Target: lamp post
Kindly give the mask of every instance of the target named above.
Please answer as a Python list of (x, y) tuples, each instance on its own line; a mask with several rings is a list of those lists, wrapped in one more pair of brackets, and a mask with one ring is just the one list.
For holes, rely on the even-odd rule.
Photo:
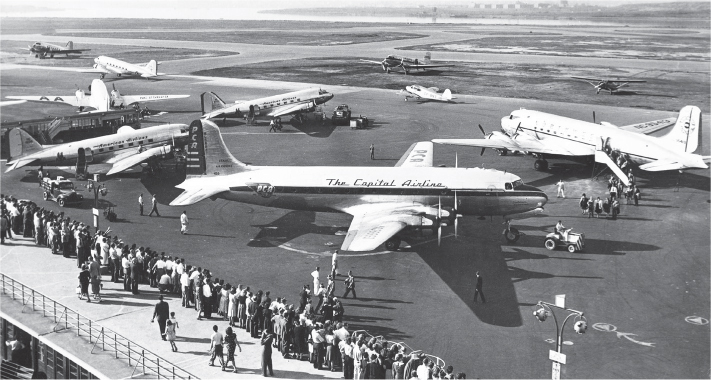
[[(563, 332), (567, 321), (572, 317), (577, 320), (574, 326), (575, 331), (579, 334), (584, 334), (587, 328), (587, 323), (585, 318), (583, 312), (557, 305), (549, 303), (540, 300), (537, 304), (538, 308), (532, 313), (541, 323), (546, 320), (548, 315), (552, 315), (556, 326), (556, 351), (550, 351), (549, 358), (553, 361), (552, 370), (552, 379), (556, 380), (560, 379), (560, 365), (566, 363), (566, 357), (562, 353)], [(562, 325), (559, 325), (553, 309), (554, 308), (565, 311), (569, 313), (564, 320)]]
[(100, 228), (99, 223), (98, 197), (100, 193), (103, 197), (107, 194), (107, 190), (104, 184), (99, 185), (100, 174), (94, 174), (93, 183), (89, 184), (90, 188), (94, 193), (94, 207), (92, 211), (94, 220), (94, 226), (98, 232)]

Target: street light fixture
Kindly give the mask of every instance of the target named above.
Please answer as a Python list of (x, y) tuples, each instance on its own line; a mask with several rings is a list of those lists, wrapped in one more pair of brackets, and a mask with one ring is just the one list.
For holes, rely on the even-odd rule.
[[(573, 316), (575, 321), (574, 327), (574, 331), (579, 334), (584, 334), (587, 329), (587, 322), (582, 312), (542, 301), (537, 302), (538, 308), (532, 313), (540, 322), (544, 322), (549, 315), (552, 316), (556, 326), (556, 351), (550, 353), (550, 357), (553, 361), (552, 374), (552, 380), (560, 379), (560, 364), (565, 364), (565, 357), (562, 353), (563, 332), (567, 321)], [(559, 325), (553, 309), (556, 308), (570, 313), (564, 320), (562, 325)]]

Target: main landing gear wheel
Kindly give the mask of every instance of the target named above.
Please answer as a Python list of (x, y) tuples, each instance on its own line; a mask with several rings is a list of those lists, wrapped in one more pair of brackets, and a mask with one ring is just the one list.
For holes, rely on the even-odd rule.
[(504, 236), (509, 243), (513, 243), (519, 240), (519, 239), (521, 235), (519, 231), (516, 228), (512, 227), (507, 228), (509, 229), (504, 230)]
[(547, 238), (544, 244), (544, 245), (546, 249), (551, 251), (555, 249), (556, 245), (556, 244), (554, 240), (549, 238), (548, 240)]
[(548, 169), (548, 162), (544, 160), (538, 159), (534, 162), (534, 169), (538, 171), (544, 171)]
[(386, 250), (391, 251), (397, 250), (400, 246), (401, 240), (399, 237), (393, 237), (389, 239), (384, 243)]

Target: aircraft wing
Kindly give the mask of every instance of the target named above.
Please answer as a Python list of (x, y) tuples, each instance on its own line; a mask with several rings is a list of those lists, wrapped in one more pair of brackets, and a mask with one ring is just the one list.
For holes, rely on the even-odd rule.
[(384, 63), (382, 61), (378, 61), (370, 60), (360, 59), (360, 61), (366, 62), (373, 63), (381, 65)]
[(66, 54), (67, 53), (74, 53), (79, 54), (84, 52), (85, 51), (89, 51), (92, 49), (82, 49), (80, 50), (75, 49), (71, 50), (62, 50), (56, 53)]
[(641, 123), (624, 126), (619, 127), (620, 129), (632, 132), (640, 133), (645, 134), (649, 134), (667, 127), (674, 125), (677, 119), (672, 117), (673, 118), (669, 118), (652, 121)]
[(433, 139), (432, 142), (442, 144), (468, 146), (486, 148), (505, 149), (515, 151), (523, 151), (533, 153), (572, 156), (585, 156), (594, 154), (594, 148), (589, 149), (567, 146), (563, 144), (552, 144), (548, 143), (544, 140), (538, 140), (534, 138), (526, 139), (512, 139), (506, 136), (496, 136), (488, 139)]
[(158, 101), (162, 100), (173, 99), (186, 98), (191, 95), (122, 95), (123, 100), (125, 105), (128, 105), (139, 102), (143, 103), (146, 102)]
[(110, 71), (104, 68), (94, 67), (96, 68), (85, 69), (81, 69), (77, 70), (77, 72), (82, 73), (94, 73), (107, 74), (111, 74), (115, 72), (111, 71)]
[(425, 69), (430, 68), (447, 67), (451, 67), (455, 65), (451, 64), (411, 64), (403, 63), (403, 66), (408, 69)]
[(68, 104), (76, 107), (83, 106), (90, 106), (90, 100), (89, 96), (78, 99), (75, 95), (59, 96), (44, 95), (42, 96), (5, 96), (9, 99), (22, 100), (34, 102), (52, 102)]
[(408, 150), (395, 165), (397, 167), (429, 167), (433, 166), (433, 143), (428, 141), (426, 142), (421, 142), (413, 143)]
[(342, 209), (341, 211), (348, 213), (354, 216), (341, 248), (346, 251), (372, 251), (406, 227), (407, 225), (404, 219), (411, 217), (418, 212), (412, 208), (412, 203), (407, 204), (403, 203), (393, 203), (389, 204), (364, 204)]
[(144, 162), (153, 157), (159, 157), (170, 153), (171, 147), (167, 145), (150, 148), (142, 152), (125, 156), (122, 158), (115, 161), (107, 174), (108, 175), (119, 173)]
[(266, 116), (274, 117), (278, 117), (283, 116), (300, 111), (305, 111), (313, 107), (312, 103), (304, 103), (285, 106), (275, 108)]

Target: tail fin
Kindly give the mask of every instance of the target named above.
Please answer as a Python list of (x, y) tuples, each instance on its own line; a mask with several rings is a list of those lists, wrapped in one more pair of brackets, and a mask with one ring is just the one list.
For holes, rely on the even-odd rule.
[(96, 109), (98, 111), (109, 111), (110, 97), (106, 87), (104, 83), (99, 79), (94, 79), (91, 84), (90, 89), (91, 94), (89, 103), (91, 107)]
[[(226, 107), (226, 103), (217, 95), (213, 92), (205, 92), (201, 94), (201, 100), (202, 114), (210, 113), (212, 111), (221, 109)], [(207, 105), (208, 109), (205, 109)]]
[(424, 62), (425, 64), (429, 64), (431, 60), (431, 52), (426, 52), (424, 58)]
[(211, 121), (205, 120), (195, 120), (190, 125), (189, 137), (190, 141), (187, 153), (187, 168), (186, 173), (188, 177), (194, 176), (209, 177), (228, 175), (241, 172), (246, 165), (235, 158), (228, 150), (221, 136), (219, 127)]
[(20, 128), (15, 128), (9, 131), (9, 140), (10, 158), (13, 160), (19, 157), (24, 156), (43, 150), (43, 147), (27, 132)]
[(698, 147), (701, 130), (701, 112), (699, 108), (695, 106), (686, 106), (681, 109), (675, 125), (669, 133), (661, 137), (673, 150), (682, 152), (693, 153)]
[(149, 73), (153, 75), (157, 75), (157, 63), (155, 60), (151, 60), (146, 64), (145, 68), (149, 71)]
[(448, 100), (452, 100), (453, 98), (451, 91), (449, 89), (445, 89), (442, 95), (443, 99)]
[(73, 42), (71, 41), (69, 41), (66, 46), (68, 50), (73, 50)]

